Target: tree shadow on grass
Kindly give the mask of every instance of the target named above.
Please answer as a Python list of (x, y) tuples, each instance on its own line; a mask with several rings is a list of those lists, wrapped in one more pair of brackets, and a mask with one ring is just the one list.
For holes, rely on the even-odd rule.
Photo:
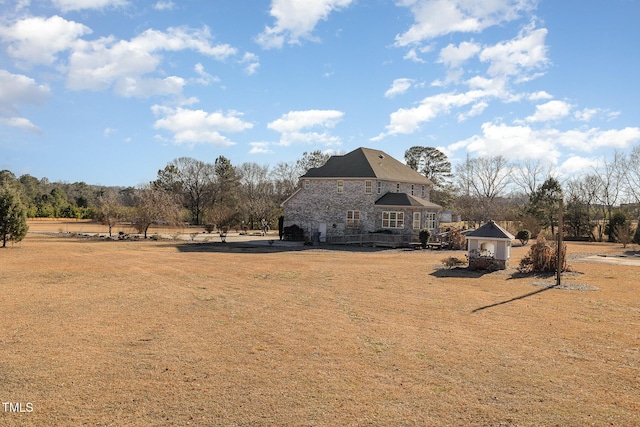
[(553, 284), (542, 288), (532, 292), (512, 298), (507, 300), (477, 308), (471, 311), (471, 313), (475, 313), (481, 311), (491, 308), (510, 303), (519, 300), (538, 294), (557, 287), (557, 284)]
[(272, 253), (295, 252), (310, 250), (319, 250), (343, 252), (377, 252), (394, 249), (376, 247), (335, 245), (305, 245), (301, 242), (294, 242), (273, 240), (270, 244), (268, 240), (261, 240), (257, 241), (235, 242), (211, 242), (199, 243), (192, 242), (171, 245), (177, 248), (180, 252), (193, 253), (214, 253), (261, 254)]
[(478, 278), (488, 274), (494, 273), (494, 271), (484, 270), (471, 270), (465, 267), (456, 267), (452, 268), (440, 268), (429, 274), (432, 276), (440, 278)]

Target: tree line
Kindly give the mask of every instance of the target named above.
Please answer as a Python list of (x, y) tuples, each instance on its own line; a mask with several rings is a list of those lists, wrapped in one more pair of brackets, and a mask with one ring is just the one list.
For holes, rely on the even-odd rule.
[[(133, 187), (110, 187), (91, 185), (81, 182), (72, 183), (50, 182), (45, 178), (39, 179), (27, 174), (17, 177), (9, 170), (0, 171), (0, 200), (11, 200), (12, 209), (22, 211), (26, 226), (26, 218), (70, 218), (99, 220), (107, 225), (111, 235), (113, 226), (120, 222), (129, 222), (141, 233), (146, 234), (151, 224), (162, 223), (175, 225), (186, 223), (203, 226), (212, 230), (228, 227), (258, 228), (263, 220), (273, 225), (282, 213), (281, 203), (297, 189), (299, 177), (312, 167), (320, 167), (330, 156), (318, 150), (305, 153), (297, 161), (277, 163), (273, 168), (249, 162), (235, 166), (225, 156), (220, 156), (210, 163), (189, 157), (177, 158), (158, 171), (156, 179), (144, 185)], [(8, 239), (19, 241), (21, 233), (7, 233)], [(0, 221), (9, 223), (0, 217)]]
[[(282, 212), (280, 204), (298, 188), (300, 176), (311, 168), (323, 165), (330, 156), (320, 151), (306, 152), (297, 161), (277, 163), (273, 168), (251, 162), (234, 165), (222, 155), (210, 163), (189, 157), (177, 158), (158, 171), (155, 180), (137, 187), (103, 187), (80, 182), (72, 183), (50, 182), (45, 178), (39, 179), (27, 174), (17, 177), (8, 170), (0, 171), (0, 203), (3, 210), (24, 211), (24, 218), (51, 217), (101, 220), (108, 225), (110, 234), (115, 223), (129, 222), (145, 235), (151, 224), (158, 223), (200, 225), (210, 230), (233, 227), (257, 229), (263, 219), (273, 226)], [(640, 146), (635, 146), (628, 156), (618, 152), (588, 173), (563, 180), (555, 169), (541, 160), (510, 162), (503, 156), (468, 158), (453, 168), (446, 155), (434, 147), (413, 146), (405, 151), (405, 164), (432, 180), (431, 201), (460, 214), (462, 220), (476, 226), (490, 219), (515, 222), (534, 236), (541, 230), (550, 229), (553, 235), (559, 226), (557, 222), (558, 202), (563, 199), (565, 207), (563, 229), (568, 236), (579, 239), (623, 241), (631, 231), (631, 221), (640, 217)], [(16, 226), (12, 232), (0, 230), (4, 243), (23, 234), (24, 227)]]
[[(518, 162), (510, 162), (503, 156), (468, 158), (454, 168), (442, 152), (432, 147), (411, 147), (405, 153), (406, 164), (434, 181), (432, 201), (460, 213), (462, 220), (478, 225), (491, 219), (514, 222), (535, 236), (542, 230), (550, 230), (552, 235), (560, 226), (569, 238), (598, 241), (604, 240), (626, 242), (634, 240), (632, 222), (640, 218), (640, 144), (627, 155), (616, 151), (611, 158), (604, 158), (600, 165), (581, 175), (564, 179), (556, 169), (542, 160), (529, 160)], [(563, 224), (558, 224), (559, 202), (563, 199)], [(635, 239), (640, 245), (640, 231), (636, 228)]]

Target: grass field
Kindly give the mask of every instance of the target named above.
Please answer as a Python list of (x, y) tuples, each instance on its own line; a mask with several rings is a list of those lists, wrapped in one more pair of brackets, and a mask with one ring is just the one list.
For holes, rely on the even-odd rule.
[[(513, 269), (484, 275), (442, 268), (440, 260), (452, 252), (389, 250), (335, 250), (188, 242), (175, 240), (145, 241), (110, 241), (32, 233), (22, 243), (0, 251), (0, 399), (33, 409), (19, 413), (0, 407), (0, 426), (153, 426), (176, 425), (219, 426), (396, 426), (400, 425), (547, 426), (637, 426), (640, 418), (640, 266), (585, 261), (586, 255), (623, 253), (620, 244), (568, 244), (574, 272), (564, 276), (562, 281), (582, 290), (544, 289), (554, 277), (521, 277)], [(512, 266), (529, 248), (514, 247)]]

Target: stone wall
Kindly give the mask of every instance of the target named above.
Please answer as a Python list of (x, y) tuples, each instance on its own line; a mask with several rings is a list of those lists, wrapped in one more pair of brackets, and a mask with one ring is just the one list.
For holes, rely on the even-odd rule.
[[(338, 179), (309, 179), (306, 185), (303, 178), (301, 188), (285, 204), (284, 226), (299, 225), (310, 237), (317, 231), (320, 224), (326, 224), (328, 236), (378, 231), (382, 228), (382, 208), (375, 209), (375, 201), (388, 192), (396, 192), (398, 187), (396, 182), (371, 180), (371, 193), (366, 193), (366, 179), (343, 179), (343, 193), (338, 193)], [(397, 233), (412, 232), (412, 209), (384, 208), (384, 210), (400, 211), (405, 212), (405, 229), (391, 229)], [(351, 210), (360, 212), (360, 228), (347, 228), (347, 212)], [(399, 192), (411, 194), (412, 190), (412, 184), (400, 183)], [(413, 185), (413, 194), (418, 197), (422, 197), (422, 185)], [(429, 200), (429, 186), (425, 186), (425, 200)], [(422, 211), (421, 220), (424, 225), (426, 211)], [(378, 182), (380, 182), (380, 193), (378, 193)]]

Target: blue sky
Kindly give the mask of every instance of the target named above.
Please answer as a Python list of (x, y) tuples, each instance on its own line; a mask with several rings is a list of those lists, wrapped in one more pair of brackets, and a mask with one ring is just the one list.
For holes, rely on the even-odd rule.
[(588, 172), (616, 149), (625, 153), (640, 142), (639, 67), (640, 4), (638, 0), (291, 0), (178, 1), (76, 0), (0, 0), (0, 169), (62, 181), (109, 185), (138, 185), (154, 179), (158, 170), (175, 158), (185, 156), (211, 162), (221, 154), (237, 165), (247, 161), (267, 165), (298, 159), (305, 150), (348, 151), (362, 146), (380, 149), (401, 160), (406, 149), (414, 145), (439, 147), (455, 165), (467, 157), (503, 155), (514, 161), (539, 158), (566, 176)]

